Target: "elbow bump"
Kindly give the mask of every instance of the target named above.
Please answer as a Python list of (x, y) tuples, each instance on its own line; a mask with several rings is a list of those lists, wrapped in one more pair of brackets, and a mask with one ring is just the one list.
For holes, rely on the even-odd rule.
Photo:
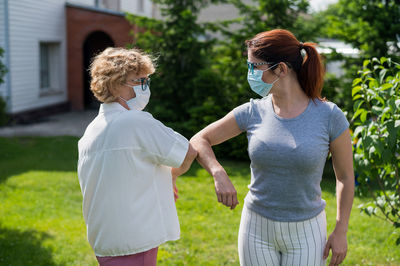
[(189, 157), (192, 158), (196, 158), (198, 154), (197, 150), (192, 147), (189, 147), (188, 154)]

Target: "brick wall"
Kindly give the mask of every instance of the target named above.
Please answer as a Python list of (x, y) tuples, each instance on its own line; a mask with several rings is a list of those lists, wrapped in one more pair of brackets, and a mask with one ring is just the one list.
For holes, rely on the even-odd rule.
[(83, 45), (87, 36), (96, 31), (102, 31), (111, 37), (116, 47), (123, 47), (132, 42), (132, 38), (129, 33), (133, 28), (124, 17), (123, 15), (105, 13), (76, 7), (66, 6), (67, 41), (67, 76), (68, 98), (71, 104), (71, 108), (74, 110), (84, 110), (84, 84), (83, 71), (85, 71), (83, 65)]

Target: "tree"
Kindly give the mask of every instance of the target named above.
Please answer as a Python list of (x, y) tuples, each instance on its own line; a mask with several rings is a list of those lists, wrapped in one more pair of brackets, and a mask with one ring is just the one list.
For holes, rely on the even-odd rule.
[(327, 60), (336, 60), (343, 61), (343, 67), (346, 73), (340, 78), (332, 76), (329, 77), (327, 84), (333, 86), (329, 91), (336, 103), (352, 114), (351, 89), (350, 91), (352, 80), (356, 78), (358, 68), (366, 58), (388, 56), (397, 62), (400, 58), (400, 49), (399, 45), (400, 37), (400, 0), (339, 0), (336, 4), (330, 5), (327, 10), (320, 12), (314, 16), (320, 27), (320, 37), (327, 37), (341, 40), (359, 50), (360, 54), (355, 57), (347, 57), (335, 52), (328, 56)]
[[(316, 37), (315, 33), (318, 26), (312, 22), (311, 17), (307, 15), (309, 4), (307, 0), (260, 0), (248, 5), (239, 0), (230, 0), (228, 2), (234, 5), (239, 11), (240, 17), (235, 20), (222, 22), (214, 28), (219, 31), (224, 35), (225, 39), (221, 41), (217, 50), (217, 56), (214, 62), (214, 66), (218, 69), (225, 80), (230, 85), (232, 97), (235, 105), (240, 104), (246, 101), (250, 98), (256, 96), (249, 88), (247, 81), (247, 67), (246, 63), (247, 57), (246, 50), (244, 44), (245, 40), (250, 39), (258, 33), (278, 28), (286, 29), (294, 33), (297, 38), (301, 41), (315, 41)], [(235, 31), (230, 31), (230, 26), (235, 23), (239, 25), (240, 29)]]
[[(7, 115), (6, 112), (6, 103), (2, 97), (0, 95), (0, 126), (3, 125), (5, 125), (8, 121), (9, 120)], [(3, 64), (1, 60), (0, 61), (0, 84), (4, 83), (3, 76), (7, 73), (7, 69), (5, 65)], [(4, 51), (0, 46), (0, 58), (3, 57)]]
[[(4, 78), (4, 76), (7, 72), (6, 66), (3, 64), (1, 60), (0, 61), (0, 84), (4, 83), (3, 76)], [(0, 47), (0, 58), (3, 57), (4, 51), (2, 47)]]
[[(396, 229), (400, 228), (400, 103), (400, 65), (386, 58), (364, 60), (363, 69), (359, 71), (359, 77), (354, 80), (352, 91), (354, 106), (353, 122), (356, 127), (353, 136), (356, 143), (354, 150), (355, 170), (358, 175), (358, 193), (362, 194), (370, 194), (374, 201), (359, 206), (365, 213), (388, 220)], [(400, 235), (396, 242), (400, 246)]]
[(320, 14), (325, 17), (324, 30), (329, 37), (340, 39), (350, 44), (361, 51), (361, 56), (365, 58), (387, 56), (396, 57), (400, 57), (400, 48), (399, 44), (400, 40), (400, 0), (339, 0), (337, 4), (332, 5), (325, 11)]
[(134, 45), (156, 56), (157, 69), (151, 80), (152, 97), (148, 108), (153, 115), (187, 137), (190, 137), (206, 125), (218, 119), (228, 109), (225, 94), (225, 86), (220, 77), (210, 66), (210, 55), (212, 51), (213, 40), (204, 40), (206, 26), (196, 22), (198, 14), (202, 7), (214, 1), (198, 0), (157, 0), (152, 1), (159, 5), (164, 19), (159, 20), (128, 14), (127, 19), (138, 28), (137, 32), (133, 33)]
[[(214, 46), (215, 57), (213, 57), (212, 67), (219, 73), (227, 87), (226, 93), (229, 104), (230, 110), (237, 106), (249, 101), (250, 98), (258, 98), (259, 96), (252, 92), (247, 81), (247, 56), (245, 44), (245, 40), (250, 39), (258, 33), (278, 28), (287, 29), (294, 33), (299, 40), (304, 42), (316, 40), (318, 25), (313, 22), (312, 17), (307, 14), (309, 6), (308, 0), (261, 0), (255, 1), (251, 4), (246, 4), (239, 0), (228, 0), (227, 2), (235, 6), (239, 12), (239, 18), (229, 21), (221, 21), (218, 23), (208, 24), (208, 29), (222, 33), (223, 38)], [(224, 153), (237, 158), (244, 159), (248, 159), (247, 150), (247, 140), (245, 135), (243, 134), (226, 144), (228, 152)], [(231, 30), (234, 25), (240, 28), (236, 30)]]

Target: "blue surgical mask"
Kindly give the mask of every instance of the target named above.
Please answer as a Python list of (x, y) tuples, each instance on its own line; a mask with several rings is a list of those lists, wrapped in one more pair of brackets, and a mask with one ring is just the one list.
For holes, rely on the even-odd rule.
[(278, 80), (279, 80), (279, 77), (274, 81), (271, 83), (266, 83), (262, 80), (263, 72), (267, 71), (268, 70), (277, 65), (278, 64), (276, 64), (265, 70), (261, 70), (250, 68), (252, 69), (249, 68), (248, 72), (247, 79), (252, 90), (256, 93), (263, 97), (267, 96), (269, 93), (274, 83)]

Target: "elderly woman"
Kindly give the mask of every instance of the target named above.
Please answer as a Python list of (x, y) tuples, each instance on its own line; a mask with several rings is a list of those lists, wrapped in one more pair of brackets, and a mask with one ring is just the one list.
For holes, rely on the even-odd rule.
[(90, 123), (78, 144), (79, 152), (78, 175), (83, 197), (83, 213), (87, 228), (88, 240), (93, 249), (100, 265), (156, 265), (158, 246), (166, 241), (178, 239), (180, 234), (179, 223), (174, 201), (177, 197), (175, 182), (177, 176), (187, 171), (197, 154), (186, 138), (154, 119), (150, 113), (142, 111), (148, 102), (150, 95), (150, 76), (155, 70), (153, 64), (149, 56), (135, 49), (109, 48), (96, 56), (90, 68), (92, 80), (91, 89), (97, 99), (102, 102), (98, 116)]

